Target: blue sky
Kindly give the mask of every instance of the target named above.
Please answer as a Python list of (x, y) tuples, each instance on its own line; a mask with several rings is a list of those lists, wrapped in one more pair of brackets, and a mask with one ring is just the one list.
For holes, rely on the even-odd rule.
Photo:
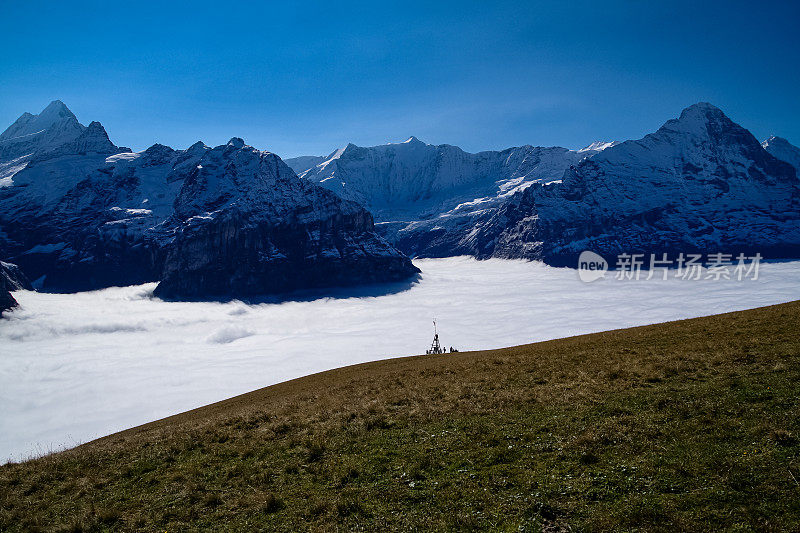
[(456, 144), (471, 152), (527, 144), (581, 147), (595, 140), (639, 138), (696, 101), (711, 101), (761, 139), (774, 133), (800, 145), (800, 2), (677, 1), (529, 2), (337, 2), (52, 2), (3, 2), (0, 38), (0, 131), (26, 110), (37, 114), (51, 99), (62, 99), (82, 121), (101, 120), (114, 142), (140, 150), (158, 141), (181, 149), (200, 139), (213, 146), (239, 135), (250, 144), (285, 156), (325, 154), (348, 142), (371, 145), (403, 140), (412, 134), (427, 142)]

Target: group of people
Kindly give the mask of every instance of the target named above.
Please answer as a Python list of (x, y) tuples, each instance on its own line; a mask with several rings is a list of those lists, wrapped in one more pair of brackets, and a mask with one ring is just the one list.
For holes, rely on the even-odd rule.
[[(434, 336), (431, 348), (426, 351), (426, 354), (430, 355), (433, 354), (441, 354), (448, 353), (447, 347), (441, 348), (439, 340), (438, 331), (436, 328), (436, 319), (433, 320), (434, 330)], [(449, 353), (453, 353), (458, 352), (458, 350), (450, 346)]]
[[(443, 354), (448, 353), (448, 351), (447, 347), (442, 348), (438, 348), (435, 344), (432, 348), (426, 351), (426, 354), (430, 355), (435, 354)], [(449, 353), (455, 353), (460, 351), (456, 349), (451, 346), (449, 349)]]

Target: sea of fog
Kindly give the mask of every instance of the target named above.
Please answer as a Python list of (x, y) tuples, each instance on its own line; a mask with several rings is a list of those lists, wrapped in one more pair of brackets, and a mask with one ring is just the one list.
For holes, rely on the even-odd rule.
[(617, 280), (613, 274), (591, 283), (580, 282), (576, 271), (531, 262), (452, 258), (414, 261), (423, 270), (419, 282), (409, 286), (377, 287), (315, 299), (277, 303), (170, 303), (151, 298), (153, 284), (74, 294), (14, 293), (22, 307), (0, 321), (0, 462), (19, 460), (82, 443), (107, 434), (285, 380), (344, 365), (425, 352), (433, 337), (432, 317), (437, 317), (442, 344), (464, 350), (500, 347), (599, 331), (751, 308), (800, 299), (800, 261), (761, 264), (758, 280), (687, 280), (681, 279)]

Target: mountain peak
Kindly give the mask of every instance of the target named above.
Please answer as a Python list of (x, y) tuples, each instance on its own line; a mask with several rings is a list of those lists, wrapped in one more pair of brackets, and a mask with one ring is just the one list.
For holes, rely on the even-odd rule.
[(94, 149), (97, 151), (101, 151), (116, 148), (111, 142), (105, 129), (99, 121), (92, 121), (78, 138), (77, 141), (85, 143), (84, 149)]
[(351, 154), (351, 153), (360, 149), (360, 147), (350, 142), (344, 147), (339, 149), (338, 149), (326, 159), (335, 159), (339, 158), (346, 153)]
[(43, 111), (52, 110), (65, 110), (70, 111), (64, 103), (64, 102), (59, 99), (55, 99), (48, 104)]
[(727, 118), (722, 110), (710, 103), (706, 102), (699, 102), (684, 109), (681, 113), (679, 120), (698, 120), (707, 121), (710, 119), (714, 119)]
[(94, 133), (101, 133), (102, 131), (102, 134), (107, 135), (106, 131), (102, 125), (99, 121), (92, 121), (87, 127), (87, 131)]
[(197, 141), (184, 151), (184, 153), (191, 156), (196, 154), (197, 156), (201, 155), (206, 151), (210, 149), (205, 143), (201, 141)]
[(54, 100), (49, 104), (37, 115), (25, 112), (8, 128), (0, 136), (0, 142), (5, 141), (19, 145), (22, 153), (30, 153), (34, 148), (36, 143), (50, 147), (75, 139), (84, 129), (75, 116), (61, 100)]
[(693, 109), (721, 112), (720, 108), (708, 102), (702, 101), (691, 105), (684, 109), (686, 110)]
[(153, 155), (165, 153), (174, 152), (172, 148), (166, 145), (160, 143), (156, 143), (144, 150), (144, 154)]
[(238, 149), (243, 148), (245, 144), (243, 139), (239, 137), (233, 137), (228, 141), (227, 146), (234, 147), (232, 148)]
[(77, 120), (75, 116), (61, 100), (54, 100), (49, 104), (39, 113), (38, 117), (40, 120), (52, 123), (60, 119), (67, 119), (71, 118)]
[(42, 161), (65, 155), (85, 154), (89, 153), (110, 155), (122, 152), (130, 152), (130, 148), (118, 147), (111, 142), (105, 129), (99, 121), (92, 121), (87, 127), (79, 126), (83, 128), (74, 139), (64, 142), (60, 142), (51, 148), (44, 148), (35, 156), (34, 161)]
[(667, 121), (654, 135), (665, 136), (677, 135), (697, 137), (718, 145), (739, 144), (746, 144), (753, 150), (759, 143), (751, 133), (731, 120), (722, 110), (707, 102), (700, 102), (684, 109), (678, 118)]

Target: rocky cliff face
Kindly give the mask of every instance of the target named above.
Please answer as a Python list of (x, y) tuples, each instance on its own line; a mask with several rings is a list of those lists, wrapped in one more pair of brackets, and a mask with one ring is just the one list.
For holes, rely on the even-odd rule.
[(759, 252), (768, 257), (797, 257), (800, 253), (800, 186), (795, 169), (767, 152), (747, 130), (734, 123), (717, 108), (709, 104), (697, 104), (684, 110), (678, 119), (670, 120), (656, 132), (638, 141), (628, 141), (607, 149), (567, 170), (561, 183), (535, 186), (514, 197), (494, 216), (480, 224), (476, 232), (483, 241), (488, 243), (481, 256), (540, 259), (553, 264), (574, 265), (579, 253), (588, 249), (609, 257), (620, 253), (695, 252)]
[(0, 261), (0, 316), (6, 311), (10, 310), (18, 305), (16, 301), (10, 292), (20, 290), (31, 290), (32, 288), (29, 281), (17, 266), (13, 264)]
[(0, 289), (0, 317), (2, 317), (4, 313), (18, 306), (18, 303), (8, 290)]
[(173, 298), (195, 298), (205, 295), (241, 297), (256, 294), (285, 292), (297, 289), (325, 287), (404, 280), (418, 271), (407, 258), (374, 233), (372, 217), (366, 210), (296, 176), (276, 155), (256, 150), (235, 138), (226, 145), (209, 150), (186, 176), (175, 204), (174, 214), (163, 226), (175, 228), (166, 258), (163, 279), (155, 291), (158, 296)]
[[(101, 125), (95, 122), (56, 143), (48, 142), (20, 159), (0, 162), (0, 254), (19, 263), (42, 290), (71, 291), (164, 280), (158, 293), (172, 298), (258, 294), (301, 288), (397, 280), (417, 272), (409, 260), (373, 232), (371, 217), (361, 208), (343, 201), (323, 189), (299, 179), (277, 156), (257, 151), (237, 139), (213, 150), (198, 142), (185, 151), (157, 145), (136, 154), (112, 144)], [(26, 132), (33, 120), (24, 116), (6, 133)], [(62, 123), (77, 123), (72, 114), (60, 112)], [(55, 122), (51, 129), (64, 129), (63, 124)]]

